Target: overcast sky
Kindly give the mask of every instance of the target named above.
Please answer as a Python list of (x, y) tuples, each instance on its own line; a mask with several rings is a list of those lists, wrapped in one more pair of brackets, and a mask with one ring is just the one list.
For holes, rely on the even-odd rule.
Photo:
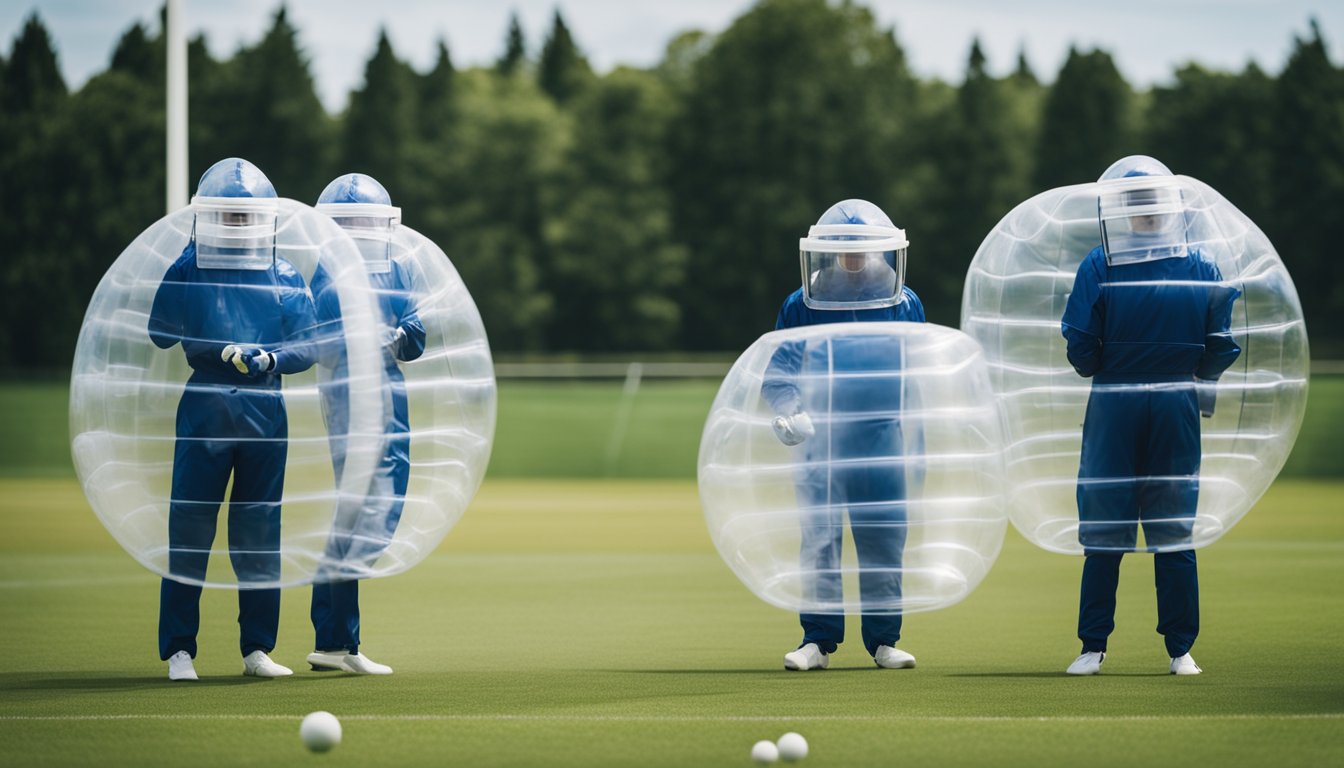
[[(916, 75), (960, 82), (971, 39), (979, 35), (993, 73), (1011, 71), (1021, 48), (1039, 77), (1052, 80), (1072, 44), (1082, 48), (1100, 47), (1112, 52), (1124, 77), (1140, 88), (1167, 80), (1177, 65), (1194, 60), (1212, 68), (1236, 71), (1252, 60), (1275, 75), (1284, 64), (1294, 36), (1307, 36), (1310, 17), (1318, 19), (1333, 60), (1339, 64), (1344, 40), (1344, 1), (1340, 0), (1015, 0), (871, 0), (859, 3), (873, 9), (882, 26), (894, 26)], [(311, 63), (319, 94), (330, 111), (343, 109), (350, 90), (359, 86), (380, 26), (386, 27), (397, 54), (422, 71), (433, 63), (436, 40), (445, 39), (456, 67), (491, 63), (501, 54), (510, 12), (517, 11), (534, 56), (558, 6), (580, 48), (600, 72), (619, 64), (649, 66), (659, 61), (667, 41), (688, 28), (718, 33), (753, 4), (748, 0), (370, 0), (287, 0), (289, 14)], [(156, 30), (160, 0), (0, 0), (0, 44), (6, 57), (25, 19), (36, 10), (52, 35), (67, 83), (75, 88), (106, 67), (118, 37), (137, 20)], [(203, 31), (213, 54), (225, 59), (242, 44), (255, 42), (269, 25), (280, 0), (185, 0), (190, 36)]]

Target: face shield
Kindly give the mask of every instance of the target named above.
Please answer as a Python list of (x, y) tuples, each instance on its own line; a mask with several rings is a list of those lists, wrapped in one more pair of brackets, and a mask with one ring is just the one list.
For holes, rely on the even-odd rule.
[(263, 270), (271, 268), (274, 262), (275, 241), (278, 216), (278, 203), (276, 198), (197, 197), (191, 201), (195, 214), (194, 232), (197, 266), (202, 269), (230, 269)]
[(1103, 246), (1108, 263), (1113, 266), (1187, 255), (1184, 206), (1181, 191), (1172, 178), (1136, 177), (1115, 182), (1105, 182), (1098, 199), (1098, 207)]
[(810, 308), (824, 310), (855, 310), (894, 306), (901, 300), (908, 244), (904, 231), (899, 228), (858, 224), (812, 225), (807, 238), (800, 239), (800, 254), (804, 303)]
[(357, 244), (369, 273), (386, 273), (391, 271), (391, 243), (400, 218), (400, 209), (394, 206), (370, 203), (320, 203), (315, 207), (318, 211), (331, 217)]

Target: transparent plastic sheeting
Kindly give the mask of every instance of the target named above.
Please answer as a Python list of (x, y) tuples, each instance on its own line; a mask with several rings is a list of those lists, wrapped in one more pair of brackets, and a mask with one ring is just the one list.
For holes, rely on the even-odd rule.
[[(156, 297), (165, 294), (157, 311), (174, 305), (172, 291), (160, 291), (168, 272), (191, 241), (195, 209), (188, 207), (152, 224), (113, 264), (92, 297), (78, 341), (72, 373), (70, 412), (72, 450), (76, 471), (95, 513), (122, 546), (151, 571), (183, 582), (211, 586), (256, 588), (295, 585), (344, 574), (383, 575), (408, 568), (440, 541), (479, 482), (485, 459), (471, 463), (474, 478), (445, 493), (435, 480), (412, 478), (410, 486), (456, 512), (425, 514), (423, 501), (407, 499), (405, 517), (382, 547), (358, 547), (353, 564), (339, 559), (355, 517), (385, 510), (379, 476), (386, 459), (391, 408), (386, 362), (386, 336), (375, 290), (357, 246), (329, 218), (298, 202), (279, 200), (273, 268), (202, 269), (176, 303), (178, 311), (194, 317), (164, 349), (151, 340), (151, 325), (165, 343), (161, 317), (152, 323)], [(466, 293), (439, 251), (441, 262), (419, 271), (429, 343), (422, 357), (424, 371), (460, 371), (450, 360), (485, 337), (468, 297), (465, 321), (444, 316)], [(302, 354), (313, 364), (286, 362), (299, 371), (280, 374), (281, 385), (263, 386), (264, 374), (239, 372), (215, 356), (228, 344)], [(435, 433), (471, 426), (453, 400), (420, 409), (419, 425), (432, 445)], [(426, 447), (420, 471), (438, 477), (463, 475), (440, 451)], [(493, 419), (493, 379), (487, 384), (485, 442), (468, 450), (488, 455)], [(406, 258), (434, 260), (427, 247), (406, 247)], [(451, 385), (438, 382), (425, 386), (427, 398)], [(355, 440), (334, 440), (333, 424)], [(339, 479), (332, 460), (340, 445)], [(285, 307), (279, 315), (265, 305)]]
[(380, 430), (349, 436), (351, 444), (383, 444), (383, 453), (376, 465), (368, 495), (343, 500), (328, 551), (329, 578), (381, 576), (405, 570), (430, 554), (460, 518), (482, 482), (492, 447), (496, 413), (496, 387), (491, 356), (481, 317), (463, 281), (443, 251), (431, 241), (407, 226), (396, 226), (388, 249), (392, 270), (371, 269), (370, 278), (382, 312), (382, 334), (396, 333), (386, 308), (402, 300), (424, 329), (424, 351), (411, 359), (398, 359), (392, 354), (383, 356), (387, 421)]
[[(1000, 420), (981, 352), (972, 339), (953, 329), (914, 323), (843, 323), (774, 331), (760, 338), (737, 361), (720, 388), (703, 433), (699, 457), (699, 489), (710, 535), (724, 560), (751, 591), (773, 605), (802, 613), (904, 613), (948, 606), (966, 597), (984, 577), (999, 552), (1005, 530)], [(807, 414), (811, 435), (792, 448), (783, 443), (771, 423), (796, 412)]]
[[(1049, 551), (1082, 553), (1077, 499), (1082, 429), (1087, 402), (1094, 386), (1120, 391), (1169, 387), (1173, 384), (1097, 384), (1077, 374), (1068, 361), (1060, 323), (1081, 261), (1103, 241), (1097, 206), (1117, 186), (1151, 186), (1151, 177), (1070, 186), (1041, 193), (1012, 210), (985, 239), (969, 267), (962, 305), (962, 329), (983, 346), (993, 387), (1000, 397), (1004, 414), (1010, 519), (1025, 537)], [(1242, 351), (1216, 384), (1216, 407), (1211, 418), (1200, 418), (1202, 462), (1196, 476), (1153, 475), (1091, 479), (1097, 490), (1131, 494), (1197, 493), (1196, 512), (1136, 511), (1113, 527), (1131, 530), (1126, 536), (1089, 538), (1088, 551), (1162, 551), (1202, 547), (1218, 539), (1249, 511), (1283, 467), (1300, 427), (1306, 402), (1309, 358), (1306, 330), (1298, 297), (1284, 265), (1265, 235), (1241, 212), (1209, 186), (1184, 175), (1161, 179), (1179, 192), (1183, 208), (1183, 258), (1194, 256), (1213, 263), (1222, 277), (1219, 287), (1241, 291), (1232, 308), (1231, 335)], [(1153, 285), (1135, 284), (1123, 290), (1153, 290)], [(1147, 540), (1132, 533), (1142, 528)]]

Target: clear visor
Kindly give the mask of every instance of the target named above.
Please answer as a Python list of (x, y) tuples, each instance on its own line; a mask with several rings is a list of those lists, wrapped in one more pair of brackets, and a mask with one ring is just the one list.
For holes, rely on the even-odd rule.
[(900, 229), (860, 225), (820, 225), (810, 228), (809, 237), (799, 240), (804, 303), (814, 309), (844, 310), (868, 309), (893, 306), (900, 302), (903, 286), (908, 242)]
[(400, 209), (394, 206), (364, 203), (328, 203), (316, 205), (317, 210), (331, 217), (356, 243), (365, 260), (365, 265), (370, 273), (385, 273), (391, 271), (391, 246), (400, 217)]
[(1097, 199), (1103, 246), (1108, 262), (1113, 265), (1183, 256), (1187, 255), (1184, 206), (1180, 189), (1175, 186), (1152, 187), (1153, 179), (1143, 179), (1141, 188), (1130, 184), (1102, 192)]
[(204, 269), (239, 269), (260, 270), (269, 269), (274, 261), (275, 239), (279, 209), (274, 198), (207, 198), (195, 197), (192, 202), (195, 213), (195, 235), (198, 267)]

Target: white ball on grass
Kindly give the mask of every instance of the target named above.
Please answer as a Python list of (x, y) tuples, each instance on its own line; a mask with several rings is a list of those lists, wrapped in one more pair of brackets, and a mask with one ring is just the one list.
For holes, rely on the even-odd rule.
[(808, 754), (808, 742), (802, 735), (795, 732), (788, 732), (780, 737), (777, 742), (779, 756), (786, 762), (794, 762), (804, 759)]
[(340, 743), (342, 736), (342, 729), (339, 720), (329, 712), (323, 711), (315, 711), (304, 717), (300, 727), (300, 737), (307, 748), (314, 752), (324, 752), (328, 751)]
[(779, 758), (780, 754), (779, 750), (773, 742), (765, 740), (758, 741), (752, 748), (751, 757), (755, 762), (764, 764), (776, 762)]

